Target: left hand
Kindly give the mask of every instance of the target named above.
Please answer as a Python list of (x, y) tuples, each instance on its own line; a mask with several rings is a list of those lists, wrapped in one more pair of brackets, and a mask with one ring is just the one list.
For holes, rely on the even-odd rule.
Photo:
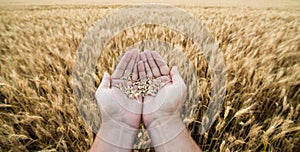
[[(101, 83), (96, 92), (96, 97), (98, 104), (100, 108), (102, 123), (101, 125), (108, 123), (116, 123), (120, 125), (124, 125), (131, 128), (138, 129), (140, 123), (142, 108), (142, 99), (140, 98), (136, 99), (128, 98), (120, 89), (115, 86), (122, 85), (126, 86), (132, 84), (132, 81), (138, 77), (137, 69), (138, 53), (135, 49), (134, 51), (127, 51), (122, 58), (112, 76), (112, 77), (107, 73), (105, 73)], [(122, 78), (130, 77), (132, 75), (133, 80), (127, 80)]]

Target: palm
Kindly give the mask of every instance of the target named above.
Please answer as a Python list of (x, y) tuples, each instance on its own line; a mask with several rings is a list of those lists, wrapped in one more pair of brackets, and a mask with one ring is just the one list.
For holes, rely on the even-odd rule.
[(162, 88), (161, 88), (155, 97), (150, 96), (146, 96), (144, 99), (143, 115), (143, 119), (146, 126), (149, 126), (152, 121), (153, 123), (156, 119), (163, 118), (169, 118), (175, 114), (179, 114), (179, 110), (178, 109), (181, 105), (184, 100), (185, 94), (185, 85), (180, 85), (169, 83)]
[[(130, 99), (121, 92), (118, 88), (114, 87), (113, 87), (109, 89), (103, 89), (99, 90), (98, 95), (99, 93), (98, 99), (101, 100), (100, 106), (101, 104), (102, 123), (104, 123), (108, 121), (112, 121), (121, 122), (120, 124), (124, 124), (133, 128), (138, 128), (140, 122), (140, 118), (142, 106), (138, 104), (137, 105), (138, 101), (135, 99)], [(130, 107), (130, 109), (128, 108), (126, 107)]]

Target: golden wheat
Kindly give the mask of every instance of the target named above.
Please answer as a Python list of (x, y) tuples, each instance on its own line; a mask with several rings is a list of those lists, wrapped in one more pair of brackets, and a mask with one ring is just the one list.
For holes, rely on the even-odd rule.
[[(94, 78), (96, 82), (95, 86), (87, 91), (94, 91), (100, 82), (104, 71), (112, 72), (122, 53), (136, 43), (146, 39), (155, 38), (181, 47), (184, 53), (197, 73), (198, 78), (190, 80), (189, 86), (191, 91), (188, 95), (187, 100), (201, 100), (199, 104), (185, 121), (195, 142), (205, 151), (297, 151), (300, 147), (300, 40), (300, 15), (299, 10), (293, 9), (252, 8), (212, 7), (182, 7), (203, 22), (216, 39), (224, 56), (227, 75), (226, 96), (221, 113), (208, 132), (202, 135), (198, 133), (199, 124), (203, 117), (210, 99), (210, 89), (211, 83), (210, 74), (204, 57), (195, 47), (192, 41), (188, 37), (164, 27), (149, 25), (134, 27), (115, 36), (107, 45), (99, 59)], [(89, 28), (96, 24), (98, 19), (123, 6), (29, 6), (18, 8), (1, 8), (0, 13), (0, 63), (0, 151), (33, 151), (37, 150), (54, 151), (87, 151), (93, 142), (94, 134), (78, 112), (72, 89), (72, 68), (76, 50)], [(134, 149), (150, 144), (151, 141), (142, 125), (143, 132), (138, 133)], [(161, 51), (162, 56), (167, 60), (170, 66), (181, 64), (173, 57), (179, 54), (169, 54), (165, 51)], [(179, 65), (180, 70), (186, 83), (191, 70)], [(86, 105), (85, 111), (98, 110), (94, 105)], [(98, 120), (97, 116), (90, 116)]]

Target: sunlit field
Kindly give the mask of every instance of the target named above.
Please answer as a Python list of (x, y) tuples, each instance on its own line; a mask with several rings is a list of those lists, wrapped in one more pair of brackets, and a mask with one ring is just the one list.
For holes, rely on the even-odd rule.
[[(220, 114), (206, 134), (198, 134), (198, 128), (210, 99), (210, 91), (211, 81), (209, 69), (202, 54), (197, 52), (193, 43), (188, 37), (164, 27), (148, 25), (134, 27), (115, 36), (106, 46), (95, 70), (95, 86), (88, 89), (95, 91), (105, 71), (112, 73), (117, 62), (126, 48), (145, 39), (158, 39), (180, 47), (195, 69), (198, 76), (194, 84), (198, 85), (195, 93), (190, 91), (187, 98), (200, 100), (195, 116), (191, 119), (185, 120), (192, 137), (203, 151), (282, 151), (286, 152), (299, 151), (300, 147), (300, 8), (287, 6), (277, 7), (201, 6), (177, 6), (193, 15), (205, 25), (215, 39), (223, 55), (226, 66), (226, 94)], [(72, 79), (73, 65), (77, 48), (89, 29), (95, 25), (98, 20), (127, 5), (37, 5), (8, 5), (1, 5), (0, 16), (0, 151), (87, 151), (93, 143), (95, 135), (82, 118), (77, 108), (72, 88)], [(143, 145), (148, 145), (152, 142), (144, 131), (137, 135), (137, 139), (133, 148), (137, 149)], [(166, 52), (162, 55), (170, 66), (184, 62), (172, 52)], [(182, 66), (178, 69), (186, 81), (191, 71)]]

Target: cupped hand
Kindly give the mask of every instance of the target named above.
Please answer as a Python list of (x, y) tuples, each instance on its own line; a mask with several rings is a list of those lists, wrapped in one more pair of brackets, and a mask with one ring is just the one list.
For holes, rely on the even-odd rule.
[[(148, 51), (142, 52), (139, 56), (137, 51), (127, 51), (121, 60), (112, 76), (112, 77), (107, 73), (105, 73), (101, 83), (96, 92), (96, 98), (100, 109), (102, 121), (101, 127), (97, 135), (99, 135), (94, 144), (91, 151), (118, 151), (122, 150), (127, 151), (132, 148), (137, 129), (140, 123), (141, 115), (144, 123), (151, 137), (152, 142), (152, 146), (156, 147), (157, 151), (164, 151), (167, 149), (172, 149), (181, 151), (187, 147), (191, 147), (188, 151), (198, 148), (196, 144), (191, 145), (193, 142), (187, 131), (183, 131), (185, 127), (180, 117), (180, 109), (186, 96), (186, 92), (187, 88), (176, 67), (173, 67), (171, 71), (158, 53)], [(143, 97), (139, 96), (136, 98), (130, 98), (126, 96), (120, 86), (131, 86), (133, 82), (137, 82), (147, 86), (148, 84), (147, 90), (149, 90), (150, 82), (155, 84), (160, 84), (158, 91), (153, 94), (147, 91), (142, 93)], [(174, 143), (182, 143), (174, 147)], [(137, 88), (142, 87), (138, 85)]]
[(153, 51), (145, 51), (140, 54), (140, 60), (138, 63), (138, 67), (139, 75), (140, 79), (145, 79), (148, 77), (153, 77), (156, 82), (163, 84), (155, 96), (146, 95), (143, 99), (143, 107), (142, 118), (144, 123), (146, 127), (155, 127), (156, 125), (160, 125), (175, 116), (179, 119), (180, 109), (183, 103), (186, 96), (186, 92), (187, 88), (176, 67), (174, 67), (170, 71), (167, 65), (159, 54)]
[[(132, 51), (127, 51), (122, 58), (112, 76), (105, 72), (101, 83), (98, 88), (96, 92), (96, 96), (97, 102), (99, 106), (101, 114), (102, 124), (108, 123), (112, 123), (120, 125), (124, 127), (135, 128), (136, 130), (139, 126), (141, 117), (142, 107), (142, 98), (129, 98), (120, 90), (119, 86), (127, 86), (132, 84), (132, 82), (138, 80), (137, 62), (139, 59), (138, 51), (134, 50)], [(128, 78), (132, 77), (132, 79)]]

